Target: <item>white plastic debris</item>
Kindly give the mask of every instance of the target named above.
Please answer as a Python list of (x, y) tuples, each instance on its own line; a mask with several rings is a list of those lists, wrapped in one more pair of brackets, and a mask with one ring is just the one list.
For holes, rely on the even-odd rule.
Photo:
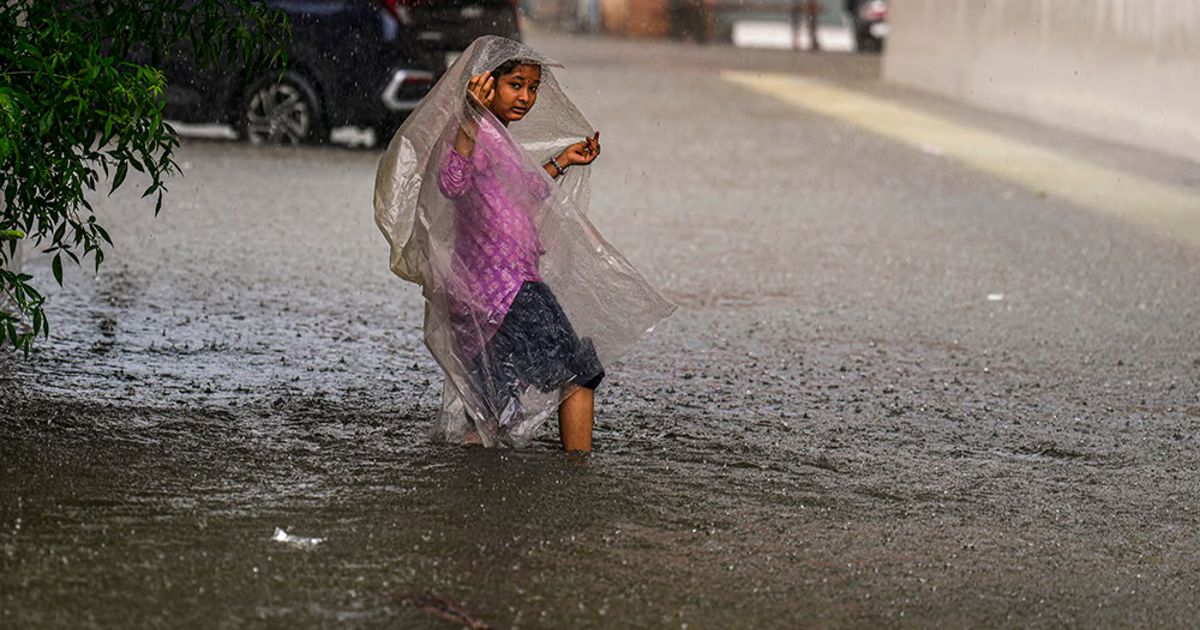
[(992, 293), (987, 295), (987, 300), (995, 302), (996, 301), (1001, 301), (1005, 299), (1005, 294), (1001, 293)]
[(312, 547), (324, 542), (325, 538), (295, 536), (288, 533), (283, 529), (276, 526), (272, 540), (276, 541), (304, 547)]

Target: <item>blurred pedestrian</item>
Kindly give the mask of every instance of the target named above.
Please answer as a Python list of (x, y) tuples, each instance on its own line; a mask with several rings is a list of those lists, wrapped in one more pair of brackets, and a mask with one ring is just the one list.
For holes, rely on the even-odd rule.
[(707, 42), (709, 38), (708, 25), (708, 8), (706, 0), (668, 0), (668, 11), (670, 35), (673, 39), (682, 40), (692, 39), (698, 43)]
[(818, 33), (819, 20), (822, 10), (822, 6), (820, 0), (804, 0), (804, 19), (810, 42), (810, 50), (817, 51), (821, 50)]
[(549, 68), (555, 63), (516, 41), (486, 36), (471, 44), (397, 133), (380, 165), (376, 188), (376, 220), (392, 247), (392, 270), (402, 277), (421, 284), (426, 301), (425, 341), (447, 375), (438, 431), (450, 440), (488, 444), (523, 444), (557, 407), (562, 448), (573, 451), (591, 451), (595, 390), (605, 375), (604, 362), (623, 353), (673, 309), (598, 233), (583, 215), (590, 196), (585, 169), (601, 155), (600, 133), (592, 128), (560, 89)]
[(599, 33), (602, 29), (602, 23), (599, 0), (578, 0), (577, 16), (576, 23), (576, 30), (583, 33)]

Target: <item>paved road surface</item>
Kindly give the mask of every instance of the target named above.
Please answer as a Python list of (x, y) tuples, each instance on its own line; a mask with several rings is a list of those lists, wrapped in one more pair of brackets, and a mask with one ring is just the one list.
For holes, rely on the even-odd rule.
[[(1193, 625), (1200, 616), (1200, 448), (1200, 255), (1186, 217), (1164, 229), (1155, 197), (1107, 205), (1067, 195), (1054, 172), (1023, 179), (990, 167), (1026, 158), (988, 153), (1000, 145), (1049, 150), (1054, 167), (1105, 187), (1114, 172), (1177, 200), (1200, 199), (1198, 166), (974, 111), (878, 84), (878, 59), (535, 35), (532, 42), (568, 64), (560, 79), (602, 133), (606, 151), (595, 167), (593, 222), (682, 309), (611, 373), (600, 394), (596, 455), (584, 462), (560, 455), (553, 430), (524, 452), (495, 452), (432, 444), (423, 433), (436, 409), (440, 378), (420, 343), (420, 294), (387, 274), (385, 244), (370, 220), (375, 151), (339, 149), (275, 150), (191, 139), (178, 154), (187, 176), (175, 182), (161, 217), (127, 193), (97, 203), (118, 244), (99, 276), (73, 272), (51, 303), (54, 336), (31, 358), (0, 357), (5, 419), (0, 425), (0, 624), (9, 627), (455, 627), (410, 602), (431, 592), (500, 627), (667, 627)], [(894, 137), (872, 127), (870, 111), (830, 113), (810, 98), (812, 82), (933, 119), (935, 128), (983, 132), (988, 141), (961, 147)], [(276, 526), (326, 541), (310, 548), (270, 540)], [(47, 261), (34, 258), (28, 268), (48, 279)], [(784, 88), (758, 89), (783, 74)]]

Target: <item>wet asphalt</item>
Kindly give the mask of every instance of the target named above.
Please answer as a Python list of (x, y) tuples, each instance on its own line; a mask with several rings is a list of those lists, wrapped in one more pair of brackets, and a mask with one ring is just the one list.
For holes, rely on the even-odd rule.
[[(471, 620), (497, 627), (1191, 627), (1200, 619), (1200, 251), (758, 95), (746, 93), (714, 76), (718, 68), (788, 72), (823, 78), (1200, 193), (1199, 166), (964, 108), (878, 83), (878, 59), (533, 35), (529, 40), (567, 64), (559, 79), (602, 135), (604, 154), (594, 167), (593, 222), (681, 309), (616, 367), (598, 394), (597, 450), (589, 459), (562, 455), (552, 425), (528, 450), (496, 451), (436, 444), (425, 435), (439, 402), (440, 377), (420, 338), (420, 292), (388, 274), (386, 245), (372, 223), (370, 200), (377, 150), (341, 148), (272, 149), (190, 138), (177, 154), (186, 175), (174, 182), (160, 217), (131, 189), (95, 203), (117, 244), (98, 275), (75, 270), (51, 297), (52, 336), (29, 358), (0, 356), (0, 625), (7, 627), (458, 627)], [(271, 540), (275, 527), (325, 541), (307, 546)], [(33, 255), (26, 268), (51, 284), (48, 261)]]

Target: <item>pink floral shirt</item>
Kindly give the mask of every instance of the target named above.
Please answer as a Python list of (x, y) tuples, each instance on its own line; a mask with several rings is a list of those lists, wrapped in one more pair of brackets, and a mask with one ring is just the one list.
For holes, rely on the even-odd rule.
[(464, 358), (475, 358), (500, 326), (522, 284), (527, 281), (541, 281), (538, 266), (542, 248), (532, 213), (550, 194), (545, 172), (530, 172), (516, 153), (519, 149), (488, 119), (482, 123), (471, 158), (463, 157), (449, 142), (437, 177), (440, 191), (453, 202), (456, 209), (454, 254), (448, 288), (450, 299), (450, 321)]

